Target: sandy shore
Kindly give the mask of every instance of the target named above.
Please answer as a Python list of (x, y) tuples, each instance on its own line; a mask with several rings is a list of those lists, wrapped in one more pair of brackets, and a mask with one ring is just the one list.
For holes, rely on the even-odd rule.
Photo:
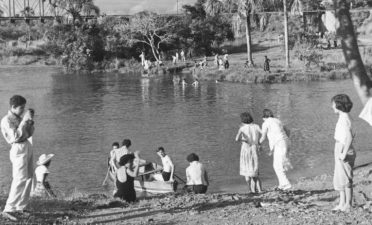
[[(294, 186), (293, 191), (283, 192), (268, 190), (259, 195), (228, 193), (197, 195), (189, 195), (180, 193), (157, 196), (141, 199), (135, 204), (129, 205), (121, 201), (107, 197), (101, 193), (87, 196), (77, 195), (58, 200), (32, 199), (29, 215), (21, 215), (19, 223), (13, 223), (3, 218), (0, 219), (0, 224), (124, 224), (233, 224), (338, 224), (372, 224), (372, 164), (358, 167), (355, 171), (354, 188), (354, 207), (350, 213), (338, 212), (332, 212), (330, 209), (337, 204), (339, 194), (332, 189), (332, 175), (324, 175), (309, 179), (299, 180)], [(2, 195), (0, 199), (1, 207), (5, 204), (6, 196)]]

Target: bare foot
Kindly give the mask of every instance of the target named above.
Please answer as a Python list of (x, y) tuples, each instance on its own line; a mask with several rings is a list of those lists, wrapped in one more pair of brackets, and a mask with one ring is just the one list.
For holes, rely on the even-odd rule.
[(11, 212), (3, 212), (2, 211), (1, 216), (10, 220), (10, 221), (17, 222), (18, 220), (14, 215), (13, 216)]
[(338, 211), (342, 210), (343, 206), (339, 205), (338, 205), (331, 210), (333, 211)]
[(350, 205), (346, 205), (344, 206), (340, 209), (340, 210), (344, 212), (350, 212), (352, 207)]

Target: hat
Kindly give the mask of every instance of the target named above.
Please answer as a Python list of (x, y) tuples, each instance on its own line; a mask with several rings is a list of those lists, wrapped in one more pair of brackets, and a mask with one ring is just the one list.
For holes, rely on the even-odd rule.
[(40, 156), (38, 162), (37, 160), (37, 165), (43, 165), (51, 160), (52, 157), (54, 157), (54, 154), (50, 154), (46, 155), (47, 154), (43, 154), (41, 155)]
[(119, 165), (122, 166), (123, 166), (135, 158), (136, 157), (132, 154), (127, 154), (125, 155), (124, 155), (120, 158)]

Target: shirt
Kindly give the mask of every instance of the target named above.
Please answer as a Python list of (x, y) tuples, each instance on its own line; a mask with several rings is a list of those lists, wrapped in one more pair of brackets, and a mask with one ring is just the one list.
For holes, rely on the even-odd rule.
[(44, 177), (44, 174), (48, 174), (49, 172), (49, 171), (46, 166), (42, 165), (40, 166), (38, 166), (35, 170), (35, 174), (37, 182), (42, 182)]
[(256, 145), (258, 144), (260, 132), (261, 132), (259, 126), (256, 124), (244, 124), (244, 125), (240, 127), (239, 132), (241, 132), (242, 138), (242, 140), (247, 141), (249, 145)]
[(187, 167), (186, 172), (187, 181), (187, 185), (208, 185), (207, 178), (206, 179), (207, 173), (204, 166), (200, 162), (196, 161), (192, 161), (194, 162), (191, 162), (189, 167)]
[(122, 156), (123, 156), (130, 153), (126, 146), (123, 146), (123, 147), (116, 149), (112, 150), (112, 152), (110, 153), (112, 157), (111, 158), (115, 164), (115, 165), (118, 164)]
[(162, 162), (163, 166), (163, 171), (166, 172), (170, 173), (172, 171), (173, 165), (171, 158), (167, 155), (163, 156), (165, 157), (161, 157)]
[(365, 105), (359, 116), (360, 118), (364, 120), (368, 123), (369, 123), (370, 126), (372, 126), (372, 98), (369, 98), (369, 99)]
[(8, 110), (8, 114), (2, 118), (1, 123), (1, 131), (4, 137), (8, 144), (19, 143), (24, 141), (29, 137), (24, 135), (24, 127), (27, 123), (22, 123), (22, 118)]
[(262, 133), (267, 133), (270, 149), (273, 150), (276, 143), (279, 141), (288, 139), (288, 137), (285, 132), (284, 128), (281, 121), (279, 119), (270, 117), (268, 118), (266, 118), (266, 119), (262, 125)]

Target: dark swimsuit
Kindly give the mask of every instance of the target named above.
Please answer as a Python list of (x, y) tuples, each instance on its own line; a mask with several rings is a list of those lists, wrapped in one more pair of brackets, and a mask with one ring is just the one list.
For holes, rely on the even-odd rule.
[(114, 196), (122, 199), (128, 202), (134, 202), (136, 199), (136, 193), (134, 187), (134, 178), (128, 175), (128, 173), (126, 173), (127, 177), (127, 179), (125, 182), (121, 183), (117, 177), (116, 182), (117, 191)]

